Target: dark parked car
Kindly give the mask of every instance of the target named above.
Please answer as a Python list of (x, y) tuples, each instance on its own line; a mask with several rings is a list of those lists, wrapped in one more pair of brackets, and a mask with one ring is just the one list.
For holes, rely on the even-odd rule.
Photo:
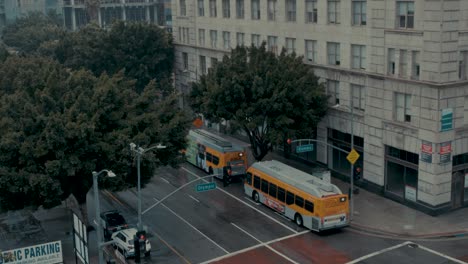
[(111, 210), (113, 211), (108, 211), (101, 213), (101, 219), (104, 232), (104, 236), (106, 240), (109, 240), (114, 232), (116, 232), (120, 230), (128, 228), (128, 225), (125, 219), (121, 214), (120, 212), (116, 210)]

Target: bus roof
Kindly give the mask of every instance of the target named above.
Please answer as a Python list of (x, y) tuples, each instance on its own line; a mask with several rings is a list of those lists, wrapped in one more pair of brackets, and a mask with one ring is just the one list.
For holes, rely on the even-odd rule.
[(203, 144), (220, 152), (231, 152), (235, 151), (242, 152), (244, 151), (243, 147), (227, 140), (215, 134), (214, 134), (202, 129), (194, 129), (189, 131), (189, 137), (195, 138), (197, 141)]
[(322, 180), (317, 177), (294, 168), (278, 161), (274, 160), (265, 161), (253, 163), (251, 167), (263, 172), (285, 183), (293, 186), (305, 192), (317, 197), (324, 197), (330, 195), (338, 194), (342, 194), (341, 190), (335, 185)]

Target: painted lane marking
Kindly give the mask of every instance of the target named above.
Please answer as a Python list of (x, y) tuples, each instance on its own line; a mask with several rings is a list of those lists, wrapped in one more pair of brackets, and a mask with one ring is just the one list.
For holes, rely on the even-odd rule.
[[(264, 216), (268, 218), (274, 222), (280, 225), (294, 233), (298, 233), (299, 232), (282, 223), (274, 218), (270, 216), (265, 213), (242, 200), (226, 191), (220, 188), (217, 188), (215, 189), (225, 193), (227, 195), (242, 203), (247, 206), (253, 209)], [(187, 172), (198, 178), (202, 178), (182, 166), (181, 168)], [(203, 180), (206, 182), (209, 182), (205, 180)]]
[[(178, 214), (168, 207), (163, 203), (160, 204), (164, 207), (181, 220), (185, 223), (203, 236), (226, 253), (227, 255), (229, 252), (202, 232)], [(153, 198), (154, 200), (158, 202), (159, 200), (155, 198)]]
[(189, 197), (199, 203), (200, 203), (200, 201), (191, 195), (188, 195)]
[(377, 251), (367, 255), (363, 256), (352, 261), (345, 263), (348, 264), (352, 264), (360, 262), (363, 260), (370, 258), (383, 253), (399, 248), (412, 243), (411, 241), (407, 241), (400, 244), (387, 248)]
[(287, 239), (302, 235), (307, 233), (311, 231), (310, 230), (306, 230), (301, 232), (282, 237), (263, 243), (252, 246), (221, 256), (201, 263), (199, 264), (207, 264), (213, 262), (219, 261), (223, 259), (231, 257), (245, 252), (261, 247)]
[(269, 249), (279, 255), (292, 263), (296, 264), (300, 264), (297, 262), (296, 262), (280, 252), (276, 250), (270, 246), (264, 243), (258, 239), (248, 232), (236, 225), (237, 224), (231, 223), (234, 226), (252, 238), (261, 244), (262, 244)]
[(429, 252), (442, 257), (450, 260), (454, 262), (462, 264), (466, 264), (467, 263), (460, 260), (456, 259), (444, 254), (428, 248), (420, 245), (418, 245), (418, 247)]
[(161, 179), (162, 180), (169, 184), (170, 182), (166, 179), (162, 177), (160, 177)]

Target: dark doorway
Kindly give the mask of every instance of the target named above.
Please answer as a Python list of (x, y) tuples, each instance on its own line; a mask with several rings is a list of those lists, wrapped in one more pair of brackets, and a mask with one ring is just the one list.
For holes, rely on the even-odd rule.
[(456, 172), (452, 174), (452, 189), (451, 193), (452, 207), (454, 209), (461, 207), (463, 204), (464, 184), (464, 177), (463, 173), (459, 172)]

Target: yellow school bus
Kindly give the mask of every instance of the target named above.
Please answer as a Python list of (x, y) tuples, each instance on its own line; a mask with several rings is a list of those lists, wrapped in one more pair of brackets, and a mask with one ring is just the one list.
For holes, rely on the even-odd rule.
[(256, 202), (264, 204), (284, 215), (295, 222), (298, 226), (302, 226), (318, 232), (324, 230), (344, 227), (349, 225), (349, 208), (348, 197), (335, 185), (322, 180), (317, 177), (294, 168), (275, 160), (254, 163), (247, 171), (244, 186), (244, 192)]
[(246, 153), (243, 147), (227, 140), (219, 136), (202, 129), (189, 130), (188, 138), (188, 144), (185, 155), (187, 161), (220, 179), (228, 175), (231, 177), (244, 177), (247, 167), (247, 160)]

